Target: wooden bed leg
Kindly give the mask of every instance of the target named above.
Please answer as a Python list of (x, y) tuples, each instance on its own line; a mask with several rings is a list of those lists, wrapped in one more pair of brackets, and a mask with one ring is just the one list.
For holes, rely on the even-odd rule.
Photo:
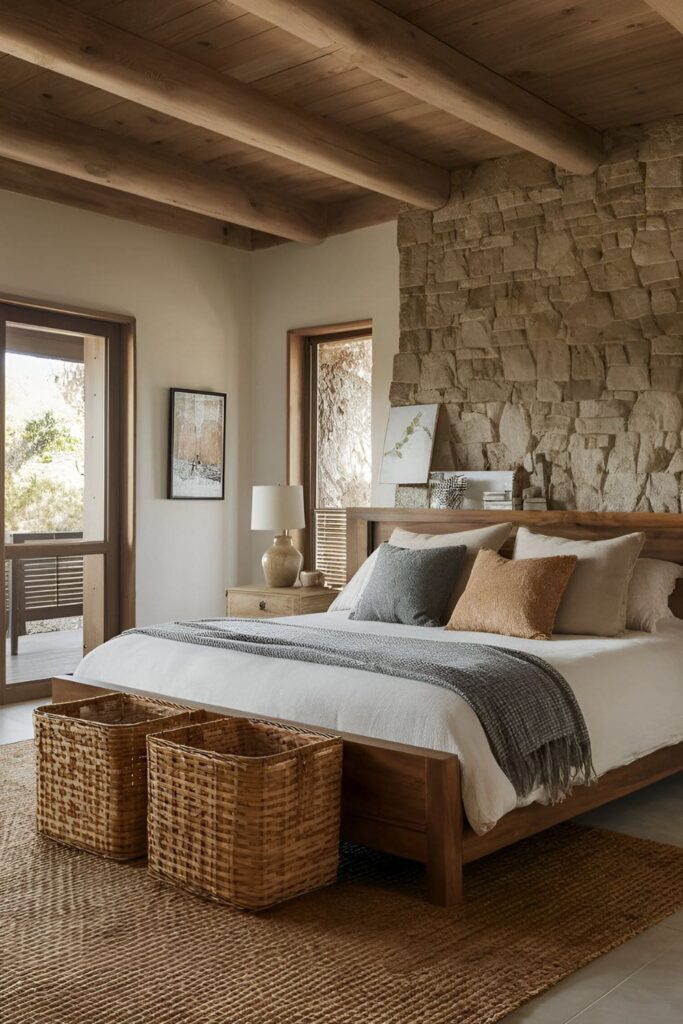
[(462, 847), (463, 825), (463, 813), (460, 782), (460, 765), (456, 755), (426, 760), (426, 791), (427, 875), (430, 902), (443, 906), (451, 906), (460, 903), (463, 898), (463, 854)]

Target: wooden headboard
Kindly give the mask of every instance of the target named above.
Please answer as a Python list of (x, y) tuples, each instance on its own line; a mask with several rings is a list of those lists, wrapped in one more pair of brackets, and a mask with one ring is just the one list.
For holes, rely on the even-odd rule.
[[(494, 512), (475, 509), (459, 511), (428, 509), (374, 508), (348, 509), (347, 542), (347, 564), (349, 579), (374, 549), (388, 539), (395, 528), (400, 527), (416, 533), (440, 534), (470, 530), (505, 522), (514, 522), (514, 531), (500, 552), (504, 555), (511, 556), (516, 528), (521, 525), (545, 533), (569, 538), (591, 540), (604, 539), (634, 532), (644, 532), (647, 538), (641, 556), (662, 559), (683, 564), (683, 515), (670, 513), (609, 513), (566, 511), (526, 512)], [(683, 618), (683, 579), (671, 599), (671, 607), (677, 617)]]

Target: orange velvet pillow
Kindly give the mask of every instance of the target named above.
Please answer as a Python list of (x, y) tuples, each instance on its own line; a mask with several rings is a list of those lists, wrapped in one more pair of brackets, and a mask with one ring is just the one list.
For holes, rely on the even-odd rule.
[(478, 553), (465, 590), (458, 602), (446, 627), (451, 630), (493, 633), (531, 639), (546, 640), (550, 639), (560, 602), (577, 562), (577, 556), (558, 556), (520, 560), (509, 560), (488, 549), (482, 549)]

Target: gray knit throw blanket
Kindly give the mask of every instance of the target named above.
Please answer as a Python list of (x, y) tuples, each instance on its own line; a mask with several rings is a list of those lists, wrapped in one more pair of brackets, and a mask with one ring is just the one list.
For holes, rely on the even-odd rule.
[(461, 643), (343, 631), (266, 620), (228, 619), (171, 623), (134, 629), (127, 632), (262, 656), (344, 667), (420, 681), (450, 690), (467, 702), (479, 718), (496, 760), (513, 785), (518, 797), (526, 797), (541, 785), (552, 802), (559, 802), (570, 792), (573, 782), (588, 783), (595, 780), (588, 729), (574, 694), (563, 676), (541, 658), (526, 652), (474, 643)]

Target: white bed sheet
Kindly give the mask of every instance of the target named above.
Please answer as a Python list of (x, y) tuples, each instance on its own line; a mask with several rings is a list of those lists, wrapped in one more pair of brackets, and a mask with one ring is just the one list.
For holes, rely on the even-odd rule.
[[(337, 667), (281, 660), (153, 638), (138, 633), (115, 638), (86, 655), (76, 673), (94, 680), (227, 707), (458, 754), (461, 762), (464, 808), (474, 830), (481, 834), (491, 829), (502, 816), (519, 805), (513, 787), (496, 762), (477, 716), (463, 700), (445, 689), (422, 682)], [(594, 764), (598, 775), (660, 748), (683, 741), (683, 620), (664, 621), (656, 634), (630, 632), (614, 638), (560, 636), (544, 642), (493, 635), (349, 620), (346, 613), (324, 613), (295, 618), (297, 624), (431, 639), (444, 643), (479, 642), (533, 652), (546, 660), (564, 675), (574, 692), (585, 717), (591, 739)], [(544, 793), (537, 792), (524, 802), (543, 801)]]

